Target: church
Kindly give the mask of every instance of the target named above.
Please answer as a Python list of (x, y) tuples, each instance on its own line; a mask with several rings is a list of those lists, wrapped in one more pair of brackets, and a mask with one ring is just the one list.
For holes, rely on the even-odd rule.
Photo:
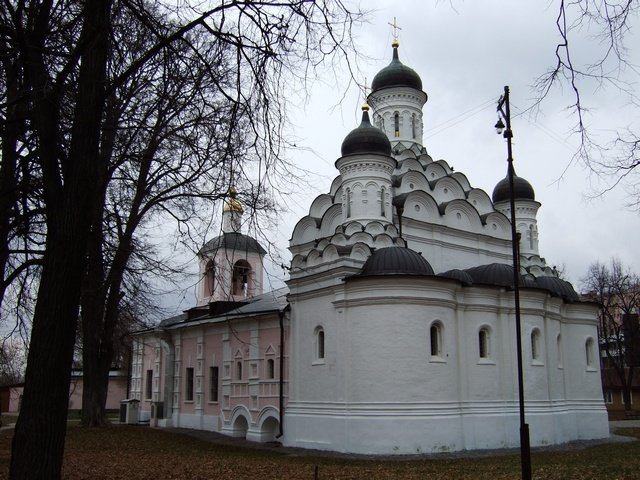
[[(232, 188), (224, 205), (222, 234), (206, 243), (198, 254), (199, 276), (196, 306), (150, 330), (134, 334), (129, 398), (139, 399), (142, 418), (157, 427), (169, 426), (204, 429), (260, 442), (280, 441), (283, 445), (364, 454), (405, 454), (513, 447), (520, 445), (509, 182), (500, 178), (490, 196), (442, 160), (433, 161), (423, 144), (423, 108), (428, 98), (419, 75), (400, 61), (398, 39), (392, 43), (392, 61), (375, 75), (360, 124), (344, 137), (336, 164), (337, 175), (327, 192), (318, 195), (292, 232), (289, 249), (292, 255), (287, 288), (263, 292), (263, 246), (241, 230), (243, 209)], [(529, 181), (514, 177), (516, 227), (520, 238), (520, 298), (526, 414), (533, 446), (607, 437), (609, 432), (601, 385), (597, 338), (597, 306), (585, 300), (545, 262), (539, 251), (537, 213), (541, 206)]]

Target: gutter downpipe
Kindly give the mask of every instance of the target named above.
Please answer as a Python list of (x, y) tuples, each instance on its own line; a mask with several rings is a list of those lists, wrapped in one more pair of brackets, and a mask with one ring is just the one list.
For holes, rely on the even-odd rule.
[(284, 309), (278, 312), (279, 316), (280, 338), (280, 343), (279, 350), (280, 348), (279, 371), (279, 432), (276, 436), (276, 438), (281, 438), (284, 433), (283, 428), (284, 406), (284, 318), (285, 312)]

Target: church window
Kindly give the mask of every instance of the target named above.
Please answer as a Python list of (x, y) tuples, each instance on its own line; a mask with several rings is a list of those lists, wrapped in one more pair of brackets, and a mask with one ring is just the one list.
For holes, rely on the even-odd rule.
[(153, 373), (153, 369), (152, 371), (151, 369), (146, 371), (146, 375), (145, 394), (145, 399), (151, 399), (152, 397), (152, 391)]
[(442, 357), (442, 325), (438, 322), (434, 322), (430, 328), (430, 353), (432, 357)]
[(412, 115), (411, 127), (412, 129), (412, 138), (415, 139), (416, 137), (416, 115), (414, 112)]
[(351, 215), (351, 191), (348, 187), (346, 190), (346, 206), (345, 204), (346, 212), (346, 217), (344, 218), (349, 218)]
[(267, 360), (266, 365), (266, 375), (267, 379), (274, 379), (275, 377), (275, 364), (274, 359), (269, 359)]
[(558, 366), (560, 369), (563, 365), (562, 345), (562, 341), (560, 333), (559, 335), (558, 333), (556, 341), (557, 347), (557, 360)]
[(531, 334), (531, 348), (532, 360), (540, 360), (540, 329), (534, 328)]
[(479, 350), (479, 357), (484, 359), (489, 358), (490, 354), (490, 333), (488, 327), (484, 327), (480, 329), (478, 334)]
[(314, 335), (314, 351), (315, 361), (323, 361), (325, 357), (325, 333), (322, 327), (318, 326), (316, 329)]
[(384, 187), (385, 186), (381, 187), (381, 191), (380, 195), (381, 199), (381, 215), (384, 216), (385, 216), (385, 201), (386, 191)]
[(237, 361), (236, 364), (236, 380), (242, 380), (242, 361)]
[(585, 351), (586, 361), (587, 367), (594, 367), (594, 342), (593, 338), (590, 337), (586, 340), (585, 345)]
[(217, 365), (210, 367), (210, 397), (209, 402), (218, 402), (218, 393), (219, 373)]
[(194, 369), (190, 367), (186, 368), (185, 383), (185, 401), (193, 401), (194, 395)]
[(394, 114), (394, 123), (395, 137), (399, 137), (400, 135), (400, 119), (399, 114), (400, 113), (396, 112)]
[(232, 295), (244, 297), (248, 296), (248, 288), (251, 271), (251, 266), (246, 260), (239, 260), (233, 265), (232, 290)]
[(211, 260), (207, 262), (205, 269), (205, 295), (210, 296), (214, 294), (216, 269), (215, 262)]

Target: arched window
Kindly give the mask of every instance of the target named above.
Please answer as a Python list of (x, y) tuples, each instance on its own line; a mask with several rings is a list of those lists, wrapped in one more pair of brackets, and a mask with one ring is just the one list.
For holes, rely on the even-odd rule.
[(232, 295), (236, 296), (247, 297), (249, 288), (249, 282), (251, 274), (251, 266), (246, 260), (239, 260), (233, 265), (232, 290)]
[(594, 342), (593, 338), (590, 337), (586, 340), (585, 345), (585, 354), (587, 367), (593, 367), (594, 365)]
[(215, 286), (216, 264), (215, 266), (215, 261), (211, 260), (207, 262), (205, 269), (205, 295), (210, 296), (214, 294)]
[(237, 361), (236, 364), (236, 380), (242, 380), (242, 361)]
[(318, 326), (315, 330), (314, 335), (314, 360), (319, 361), (324, 360), (325, 356), (325, 333), (322, 327)]
[(385, 216), (385, 201), (386, 191), (384, 185), (382, 188), (381, 186), (381, 191), (380, 195), (381, 199), (381, 215), (384, 216)]
[(411, 122), (412, 134), (412, 138), (415, 139), (416, 137), (416, 114), (414, 113), (413, 112)]
[(266, 367), (266, 377), (269, 379), (274, 379), (275, 377), (275, 364), (274, 359), (269, 359), (267, 360)]
[(478, 335), (479, 357), (485, 359), (490, 358), (490, 330), (486, 327), (482, 327), (479, 331)]
[(533, 360), (539, 360), (540, 354), (540, 330), (536, 328), (531, 332), (531, 352)]
[(442, 357), (443, 350), (442, 337), (442, 324), (439, 322), (434, 322), (430, 328), (430, 353), (432, 357)]
[(562, 346), (562, 341), (560, 333), (559, 335), (558, 333), (556, 341), (557, 347), (557, 359), (558, 367), (562, 367), (563, 363)]
[(399, 137), (400, 135), (400, 121), (399, 114), (400, 113), (396, 112), (394, 114), (394, 123), (395, 137)]
[(345, 204), (346, 212), (346, 217), (344, 218), (349, 218), (351, 215), (351, 191), (348, 187), (346, 190), (346, 206)]

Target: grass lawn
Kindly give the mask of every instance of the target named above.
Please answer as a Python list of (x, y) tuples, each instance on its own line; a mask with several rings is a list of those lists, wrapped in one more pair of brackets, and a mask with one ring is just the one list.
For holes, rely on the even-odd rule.
[[(492, 479), (519, 479), (519, 455), (500, 455), (476, 458), (439, 458), (380, 460), (350, 459), (287, 454), (286, 450), (263, 450), (217, 445), (181, 434), (146, 427), (122, 426), (94, 429), (70, 426), (68, 431), (63, 474), (65, 479), (226, 479), (314, 479), (314, 466), (318, 466), (318, 479)], [(549, 452), (532, 452), (534, 479), (640, 479), (640, 441), (626, 443), (614, 443), (586, 448)], [(0, 479), (8, 479), (8, 471), (12, 430), (0, 431)], [(640, 438), (640, 429), (623, 429), (619, 434)]]

